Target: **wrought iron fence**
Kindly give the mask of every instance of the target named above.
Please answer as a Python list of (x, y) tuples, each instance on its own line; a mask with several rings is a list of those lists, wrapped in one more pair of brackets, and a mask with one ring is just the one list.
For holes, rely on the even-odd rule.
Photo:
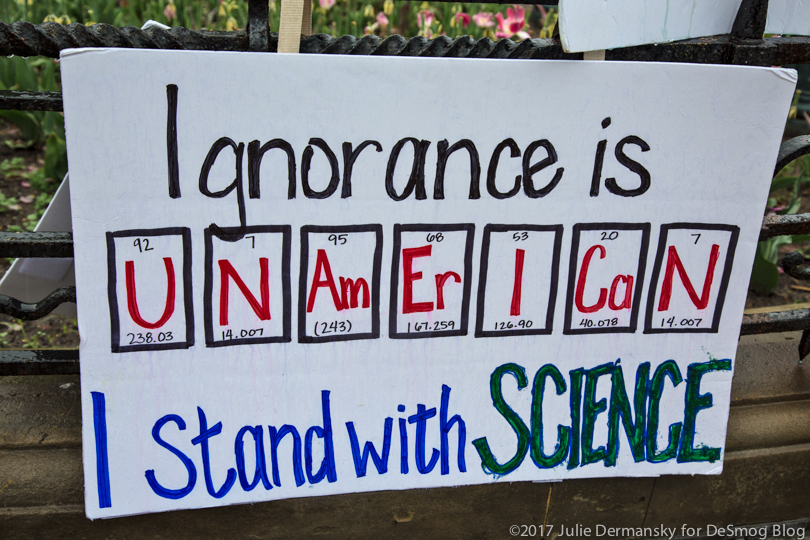
[[(10, 24), (0, 22), (0, 54), (9, 55), (58, 57), (60, 50), (79, 47), (107, 47), (276, 53), (279, 36), (268, 28), (268, 0), (249, 0), (248, 28), (231, 32), (198, 31), (177, 27), (166, 30), (155, 27), (144, 30), (133, 27), (119, 28), (104, 24), (95, 25), (17, 22)], [(790, 64), (810, 64), (810, 37), (763, 37), (768, 0), (742, 0), (731, 34), (686, 40), (665, 44), (638, 46), (606, 51), (606, 60), (673, 62), (766, 66)], [(301, 37), (300, 53), (512, 59), (583, 59), (583, 53), (564, 53), (556, 29), (551, 39), (501, 40), (438, 37), (434, 39), (393, 35), (383, 39), (374, 35), (357, 38), (348, 35), (339, 37), (323, 34)], [(4, 350), (0, 351), (0, 375), (75, 374), (79, 372), (79, 350)], [(73, 253), (72, 235), (68, 232), (36, 233), (0, 233), (0, 257), (71, 257)], [(798, 352), (801, 360), (810, 352), (810, 309), (744, 315), (740, 335), (803, 330)], [(26, 320), (34, 320), (45, 316), (63, 302), (76, 302), (76, 287), (62, 287), (39, 302), (30, 304), (0, 294), (0, 313)], [(62, 101), (60, 92), (0, 91), (0, 109), (62, 111)], [(768, 216), (763, 220), (760, 241), (782, 235), (810, 234), (809, 214)], [(787, 141), (781, 146), (774, 174), (795, 159), (810, 153), (810, 136), (800, 136)], [(810, 266), (799, 252), (794, 252), (782, 259), (785, 272), (798, 279), (810, 280)], [(509, 0), (496, 0), (489, 3), (513, 3)], [(547, 0), (543, 4), (557, 4)]]

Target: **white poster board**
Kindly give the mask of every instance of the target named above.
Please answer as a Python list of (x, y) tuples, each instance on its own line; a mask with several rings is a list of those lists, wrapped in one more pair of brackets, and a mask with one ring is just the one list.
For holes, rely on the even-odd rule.
[[(71, 179), (81, 355), (86, 512), (91, 518), (353, 492), (533, 480), (673, 474), (717, 474), (721, 471), (733, 365), (748, 280), (770, 179), (796, 78), (791, 70), (701, 65), (402, 58), (117, 50), (76, 50), (61, 53)], [(539, 95), (547, 105), (533, 113)]]
[[(651, 2), (644, 0), (607, 0), (596, 2), (585, 0), (559, 0), (560, 40), (566, 52), (578, 52), (634, 46), (730, 33), (742, 0), (688, 0), (677, 2)], [(810, 0), (769, 0), (765, 34), (775, 34), (810, 35)]]
[(768, 13), (766, 24), (765, 33), (769, 34), (810, 35), (810, 1), (804, 0), (769, 0)]
[(730, 33), (738, 10), (742, 0), (686, 0), (675, 2), (649, 2), (645, 0), (607, 0), (596, 2), (585, 0), (560, 0), (559, 5), (560, 40), (566, 52), (578, 52), (625, 47), (654, 43), (662, 43), (684, 39)]

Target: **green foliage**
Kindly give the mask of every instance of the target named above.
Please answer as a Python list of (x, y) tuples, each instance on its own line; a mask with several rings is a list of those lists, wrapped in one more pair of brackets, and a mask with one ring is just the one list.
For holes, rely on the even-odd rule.
[(8, 197), (0, 191), (0, 213), (3, 213), (9, 210), (15, 210), (19, 209), (19, 203), (17, 199)]
[[(52, 59), (40, 57), (32, 58), (11, 57), (2, 59), (0, 63), (0, 90), (35, 91), (57, 91), (60, 87), (60, 81), (58, 63)], [(25, 142), (22, 146), (27, 147), (44, 144), (52, 134), (62, 141), (65, 139), (63, 114), (56, 112), (1, 110), (0, 117), (13, 124), (19, 129)]]
[[(104, 23), (116, 26), (141, 26), (149, 19), (171, 26), (181, 26), (192, 29), (221, 30), (243, 29), (247, 24), (247, 0), (50, 0), (0, 0), (0, 13), (4, 22), (24, 20), (36, 23), (55, 21), (63, 24), (78, 23), (88, 25)], [(470, 35), (477, 38), (486, 36), (494, 38), (498, 25), (493, 15), (492, 26), (479, 26), (467, 18), (455, 16), (458, 12), (472, 16), (479, 13), (495, 14), (499, 12), (508, 17), (506, 5), (490, 4), (409, 2), (396, 4), (391, 0), (315, 0), (313, 7), (312, 21), (314, 33), (349, 34), (359, 37), (370, 32), (383, 36), (396, 32), (408, 38), (417, 35), (434, 37), (444, 33), (451, 37)], [(532, 22), (532, 28), (524, 27), (535, 37), (550, 37), (557, 20), (555, 8), (529, 7), (525, 14), (526, 23)], [(278, 31), (280, 14), (280, 0), (269, 0), (271, 31)], [(432, 15), (430, 24), (426, 24), (424, 12)]]
[[(43, 175), (42, 180), (32, 178), (31, 183), (33, 188), (52, 193), (56, 190), (60, 181), (66, 175), (68, 168), (65, 136), (59, 137), (56, 132), (51, 132), (46, 140), (45, 147)], [(62, 122), (62, 133), (64, 133), (64, 128)]]
[(23, 159), (20, 157), (16, 157), (0, 162), (0, 174), (10, 177), (16, 176), (20, 176), (26, 169)]
[[(782, 215), (798, 213), (801, 203), (800, 193), (802, 186), (810, 182), (810, 155), (806, 155), (793, 162), (792, 166), (782, 169), (772, 181), (767, 207), (768, 213)], [(800, 236), (780, 236), (763, 241), (758, 244), (751, 276), (750, 287), (755, 294), (762, 295), (769, 295), (777, 285), (779, 273), (778, 264), (779, 251), (782, 246), (790, 244), (806, 243), (810, 238), (807, 234)]]

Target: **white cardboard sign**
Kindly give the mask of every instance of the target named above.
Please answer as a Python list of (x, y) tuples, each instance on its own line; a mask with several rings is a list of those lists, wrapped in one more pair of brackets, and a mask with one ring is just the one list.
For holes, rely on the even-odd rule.
[[(686, 0), (678, 2), (649, 2), (645, 0), (608, 0), (597, 2), (585, 0), (559, 0), (560, 39), (565, 52), (578, 52), (634, 46), (730, 33), (742, 0)], [(808, 35), (810, 31), (810, 3), (806, 0), (770, 0), (768, 10), (765, 33), (776, 34)]]
[(619, 48), (652, 43), (662, 43), (684, 39), (730, 33), (742, 0), (685, 0), (674, 2), (649, 2), (645, 0), (608, 0), (597, 2), (585, 0), (559, 0), (560, 40), (565, 51), (574, 52)]
[(678, 64), (516, 61), (75, 49), (62, 53), (80, 326), (86, 511), (91, 518), (351, 492), (586, 477), (720, 473), (735, 352), (760, 221), (796, 76), (791, 70)]
[(804, 36), (810, 35), (810, 2), (806, 0), (769, 0), (768, 15), (766, 23), (765, 33), (772, 34), (805, 35)]

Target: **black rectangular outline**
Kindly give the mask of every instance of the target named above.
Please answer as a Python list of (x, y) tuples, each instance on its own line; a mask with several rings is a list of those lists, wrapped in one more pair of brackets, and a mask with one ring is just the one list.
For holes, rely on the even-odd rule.
[(225, 234), (274, 233), (282, 233), (282, 258), (283, 336), (233, 339), (225, 341), (214, 341), (213, 336), (212, 299), (213, 285), (213, 251), (212, 238), (213, 234), (210, 227), (204, 230), (205, 240), (205, 268), (204, 301), (205, 333), (206, 347), (213, 348), (232, 346), (271, 343), (291, 343), (291, 285), (290, 270), (291, 248), (291, 225), (269, 225), (268, 226), (228, 227), (220, 228)]
[[(108, 277), (108, 298), (111, 322), (111, 352), (116, 353), (181, 349), (187, 349), (193, 346), (195, 342), (194, 331), (194, 319), (192, 281), (192, 257), (191, 230), (186, 227), (172, 227), (153, 229), (132, 229), (106, 233)], [(115, 257), (115, 239), (131, 237), (156, 237), (159, 236), (181, 236), (182, 240), (183, 262), (183, 281), (184, 295), (183, 299), (186, 325), (186, 341), (160, 344), (129, 345), (120, 346), (120, 323), (118, 311), (116, 262)]]
[[(318, 343), (373, 339), (378, 339), (380, 335), (380, 287), (383, 241), (383, 229), (381, 224), (368, 224), (364, 225), (334, 226), (320, 226), (308, 225), (301, 227), (301, 250), (299, 284), (298, 331), (298, 343)], [(371, 332), (353, 334), (333, 335), (324, 337), (306, 335), (306, 325), (307, 281), (309, 250), (308, 233), (331, 233), (375, 233), (376, 243), (373, 260), (371, 292), (372, 326)]]
[[(647, 223), (582, 223), (574, 225), (569, 267), (569, 276), (563, 334), (568, 335), (622, 333), (635, 333), (637, 329), (638, 317), (643, 289), (648, 254), (651, 225), (648, 221)], [(575, 329), (571, 329), (571, 321), (573, 310), (573, 299), (576, 282), (578, 251), (581, 231), (592, 231), (595, 230), (641, 231), (642, 235), (633, 304), (631, 311), (631, 319), (628, 327), (612, 327)]]
[[(662, 224), (656, 256), (648, 292), (647, 311), (645, 315), (645, 323), (644, 334), (681, 333), (718, 333), (719, 325), (732, 269), (740, 230), (736, 225), (677, 222), (668, 224)], [(668, 236), (670, 229), (688, 229), (729, 231), (731, 234), (724, 268), (713, 317), (712, 326), (704, 328), (656, 329), (652, 328), (652, 310), (654, 306), (657, 286)]]
[[(475, 225), (471, 223), (462, 224), (394, 224), (394, 245), (393, 250), (390, 291), (389, 339), (417, 339), (458, 336), (465, 336), (468, 332), (469, 312), (472, 278), (472, 256), (475, 232)], [(397, 299), (401, 242), (401, 232), (467, 232), (467, 238), (465, 244), (464, 269), (464, 278), (461, 315), (459, 329), (455, 330), (406, 333), (397, 333)]]
[[(477, 298), (476, 329), (474, 336), (477, 338), (518, 336), (519, 335), (550, 335), (553, 331), (553, 323), (558, 287), (559, 271), (563, 233), (564, 229), (563, 225), (513, 225), (487, 224), (484, 229), (479, 274), (479, 284)], [(546, 323), (544, 328), (534, 329), (517, 329), (498, 331), (483, 330), (485, 299), (486, 280), (488, 272), (488, 261), (490, 242), (490, 236), (492, 232), (509, 232), (512, 231), (524, 231), (555, 232), (553, 248), (552, 267)]]

